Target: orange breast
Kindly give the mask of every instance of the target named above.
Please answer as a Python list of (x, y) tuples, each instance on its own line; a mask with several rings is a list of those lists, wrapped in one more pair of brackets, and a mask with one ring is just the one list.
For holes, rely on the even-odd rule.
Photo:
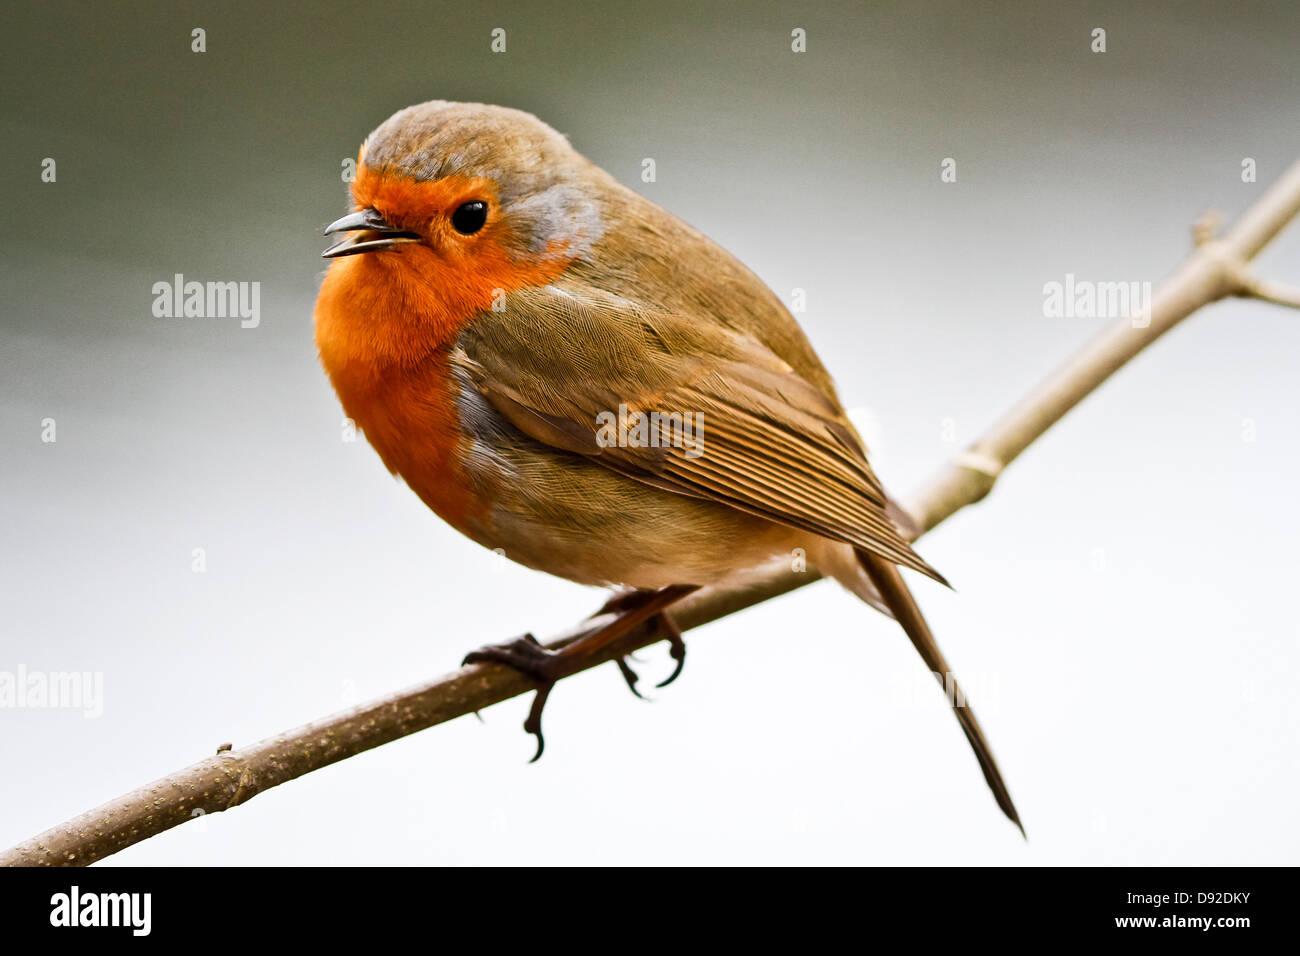
[(336, 386), (345, 409), (362, 430), (389, 470), (401, 475), (416, 494), (444, 520), (464, 533), (471, 518), (481, 523), (492, 504), (474, 497), (460, 461), (463, 438), (459, 425), (453, 386), (449, 379), (445, 352), (432, 356), (417, 369), (384, 379), (377, 387), (358, 390), (336, 380)]
[(321, 358), (347, 415), (358, 425), (390, 471), (401, 475), (426, 504), (453, 526), (465, 531), (466, 521), (483, 513), (487, 503), (475, 502), (459, 462), (462, 439), (448, 364), (448, 343), (439, 344), (434, 336), (420, 336), (403, 326), (400, 334), (394, 327), (393, 310), (402, 307), (400, 295), (386, 296), (379, 292), (388, 281), (383, 269), (373, 276), (364, 255), (336, 261), (326, 278), (316, 307), (316, 339)]

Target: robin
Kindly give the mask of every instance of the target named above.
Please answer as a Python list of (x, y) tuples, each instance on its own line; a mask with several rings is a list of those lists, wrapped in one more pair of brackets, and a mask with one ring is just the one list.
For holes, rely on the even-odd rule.
[[(375, 130), (360, 149), (349, 214), (327, 226), (326, 234), (348, 234), (321, 254), (331, 261), (314, 313), (320, 358), (345, 409), (387, 466), (443, 519), (470, 538), (527, 566), (588, 585), (622, 588), (606, 606), (610, 621), (559, 651), (547, 650), (529, 635), (473, 652), (466, 661), (495, 661), (528, 674), (539, 686), (526, 726), (542, 753), (541, 713), (554, 682), (650, 618), (665, 630), (679, 674), (685, 649), (667, 610), (702, 585), (737, 587), (796, 556), (899, 622), (932, 672), (948, 683), (954, 710), (1002, 811), (1020, 827), (1018, 815), (979, 724), (952, 681), (951, 672), (899, 569), (907, 568), (946, 584), (907, 542), (904, 513), (887, 496), (821, 362), (798, 324), (776, 296), (738, 260), (691, 226), (629, 189), (575, 151), (565, 137), (527, 112), (490, 105), (434, 101), (400, 110)], [(619, 667), (635, 692), (635, 673), (620, 659)]]

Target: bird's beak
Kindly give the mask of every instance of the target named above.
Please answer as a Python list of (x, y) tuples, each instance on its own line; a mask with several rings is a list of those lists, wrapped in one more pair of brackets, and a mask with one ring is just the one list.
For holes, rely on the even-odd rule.
[(389, 250), (403, 244), (422, 241), (418, 233), (401, 230), (391, 225), (374, 208), (366, 208), (339, 219), (329, 225), (324, 231), (325, 235), (346, 231), (354, 233), (321, 252), (322, 257), (332, 258), (375, 251)]

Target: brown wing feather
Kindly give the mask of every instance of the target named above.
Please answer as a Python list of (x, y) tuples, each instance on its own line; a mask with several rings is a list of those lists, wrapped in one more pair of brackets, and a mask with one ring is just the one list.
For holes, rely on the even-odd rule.
[[(506, 313), (483, 313), (461, 336), (456, 358), (490, 402), (521, 431), (538, 441), (582, 454), (628, 477), (684, 494), (711, 499), (764, 518), (847, 543), (941, 581), (945, 580), (915, 553), (888, 515), (889, 502), (840, 407), (754, 339), (721, 326), (650, 312), (621, 297), (545, 287), (510, 294)], [(703, 424), (701, 456), (670, 444), (671, 433), (656, 447), (600, 446), (598, 413), (617, 410), (621, 403), (636, 412), (694, 413)], [(539, 354), (533, 345), (542, 326), (566, 346), (551, 354)]]

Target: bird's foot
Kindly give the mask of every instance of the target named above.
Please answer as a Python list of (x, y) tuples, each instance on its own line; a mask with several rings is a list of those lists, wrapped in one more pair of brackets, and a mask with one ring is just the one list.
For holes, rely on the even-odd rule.
[[(679, 677), (684, 667), (686, 647), (680, 631), (666, 614), (660, 616), (659, 628), (666, 632), (666, 639), (669, 644), (669, 655), (676, 662), (673, 672), (666, 678), (655, 685), (656, 689), (666, 687)], [(639, 699), (650, 700), (637, 689), (639, 676), (629, 663), (629, 656), (617, 658), (615, 662), (630, 691)]]
[(523, 726), (525, 731), (536, 738), (537, 750), (529, 762), (535, 762), (542, 756), (545, 746), (541, 720), (543, 711), (551, 690), (556, 682), (572, 670), (559, 654), (541, 645), (531, 633), (502, 643), (487, 645), (466, 655), (461, 664), (490, 662), (502, 664), (520, 672), (537, 682), (538, 686), (531, 708)]
[[(668, 613), (660, 612), (652, 618), (658, 630), (663, 633), (668, 644), (670, 657), (675, 661), (674, 669), (668, 677), (656, 684), (656, 688), (666, 687), (679, 677), (684, 667), (686, 647), (682, 633)], [(591, 618), (608, 613), (625, 613), (636, 608), (655, 592), (630, 589), (616, 592)], [(639, 676), (629, 663), (627, 656), (616, 660), (619, 670), (632, 693), (638, 698), (646, 699), (637, 687)]]
[[(645, 622), (658, 618), (658, 627), (670, 644), (670, 654), (677, 663), (673, 673), (656, 686), (663, 687), (677, 678), (684, 664), (685, 646), (680, 630), (664, 612), (669, 606), (697, 589), (691, 585), (676, 585), (653, 591), (648, 590), (625, 592), (614, 596), (594, 617), (604, 613), (615, 614), (613, 620), (584, 634), (556, 651), (542, 645), (530, 634), (499, 644), (487, 645), (465, 656), (463, 664), (490, 662), (505, 665), (533, 679), (538, 686), (524, 729), (537, 738), (537, 750), (530, 763), (540, 759), (545, 746), (541, 723), (542, 713), (551, 690), (557, 681), (583, 669), (594, 659), (607, 659), (611, 645)], [(627, 662), (625, 654), (614, 657), (625, 681), (636, 696), (641, 696), (636, 687), (638, 676)]]

